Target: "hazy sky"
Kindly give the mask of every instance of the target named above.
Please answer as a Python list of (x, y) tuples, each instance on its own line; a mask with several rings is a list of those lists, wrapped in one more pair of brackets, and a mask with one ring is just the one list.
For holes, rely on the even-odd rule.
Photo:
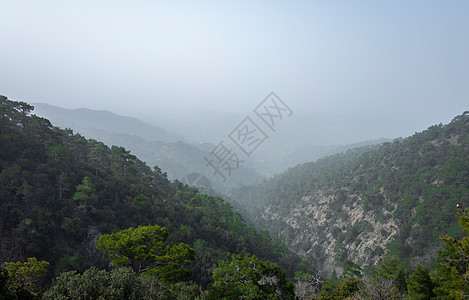
[(1, 0), (0, 5), (0, 93), (12, 99), (33, 102), (44, 102), (65, 107), (85, 107), (109, 110), (133, 116), (148, 116), (174, 113), (179, 109), (201, 108), (249, 113), (270, 91), (274, 91), (297, 112), (316, 112), (326, 114), (372, 114), (396, 117), (396, 122), (415, 114), (430, 124), (448, 121), (469, 108), (469, 1), (153, 1), (82, 0), (78, 1), (41, 1)]

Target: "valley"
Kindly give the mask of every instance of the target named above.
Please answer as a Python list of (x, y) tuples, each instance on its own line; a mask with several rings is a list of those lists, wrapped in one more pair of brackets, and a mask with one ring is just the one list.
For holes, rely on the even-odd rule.
[[(192, 187), (168, 177), (166, 170), (156, 165), (153, 169), (124, 147), (126, 143), (141, 150), (142, 145), (151, 145), (155, 159), (164, 162), (164, 157), (199, 170), (203, 167), (196, 162), (205, 151), (190, 142), (149, 141), (131, 132), (110, 132), (102, 128), (84, 127), (83, 135), (89, 138), (102, 135), (108, 145), (94, 139), (88, 139), (70, 129), (55, 128), (48, 120), (29, 113), (35, 108), (23, 102), (14, 102), (3, 96), (1, 137), (2, 219), (0, 257), (5, 261), (39, 258), (50, 264), (49, 276), (71, 270), (86, 272), (96, 267), (106, 267), (106, 257), (96, 249), (99, 238), (107, 233), (150, 223), (162, 226), (169, 232), (169, 244), (180, 243), (195, 253), (182, 266), (190, 267), (181, 273), (191, 275), (161, 288), (171, 288), (171, 284), (191, 278), (193, 292), (203, 297), (220, 292), (210, 275), (219, 261), (229, 259), (231, 255), (248, 255), (278, 264), (285, 272), (285, 277), (296, 282), (296, 295), (306, 286), (312, 294), (327, 283), (344, 284), (350, 272), (359, 278), (375, 274), (384, 263), (392, 263), (403, 274), (410, 274), (421, 265), (430, 268), (445, 245), (438, 238), (447, 232), (455, 239), (463, 239), (464, 233), (454, 216), (469, 194), (469, 113), (465, 112), (446, 125), (436, 125), (412, 136), (374, 144), (365, 143), (354, 148), (336, 147), (330, 151), (345, 151), (291, 167), (284, 172), (267, 179), (259, 174), (254, 181), (239, 170), (246, 182), (233, 182), (229, 190), (212, 187)], [(87, 119), (79, 112), (73, 123), (87, 124)], [(282, 293), (292, 293), (293, 286), (285, 283)], [(316, 276), (322, 280), (306, 284), (308, 276)], [(231, 260), (244, 259), (248, 256), (233, 256)], [(38, 293), (22, 286), (29, 293)], [(170, 168), (174, 177), (178, 172)]]

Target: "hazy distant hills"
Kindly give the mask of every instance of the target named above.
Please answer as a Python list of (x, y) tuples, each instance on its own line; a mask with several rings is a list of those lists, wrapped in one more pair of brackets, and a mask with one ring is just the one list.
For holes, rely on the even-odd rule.
[(382, 138), (374, 140), (366, 141), (343, 145), (331, 145), (327, 146), (315, 145), (304, 145), (292, 147), (283, 147), (280, 145), (269, 145), (269, 147), (263, 147), (253, 155), (253, 164), (256, 170), (269, 177), (275, 174), (279, 174), (287, 170), (287, 169), (306, 162), (313, 162), (324, 157), (337, 154), (355, 148), (380, 144), (386, 142), (390, 142), (391, 139)]
[(154, 140), (168, 142), (184, 141), (185, 139), (177, 134), (171, 133), (164, 129), (155, 125), (143, 122), (135, 118), (118, 115), (112, 112), (103, 110), (93, 110), (85, 108), (71, 109), (67, 109), (42, 103), (33, 103), (35, 114), (45, 117), (57, 126), (62, 127), (69, 127), (78, 132), (85, 130), (89, 132), (94, 128), (106, 131), (138, 136), (148, 140)]
[(407, 121), (406, 125), (413, 122), (420, 125), (410, 126), (405, 130), (401, 129), (404, 125), (394, 119), (377, 115), (335, 115), (332, 111), (330, 115), (317, 113), (299, 112), (294, 112), (292, 116), (279, 121), (274, 131), (263, 127), (263, 123), (251, 112), (242, 113), (238, 112), (225, 112), (200, 109), (189, 112), (183, 110), (174, 118), (175, 113), (164, 115), (160, 121), (167, 128), (191, 140), (215, 143), (224, 138), (247, 116), (251, 117), (258, 125), (264, 129), (269, 138), (264, 142), (253, 152), (251, 157), (252, 167), (265, 176), (269, 177), (282, 172), (289, 168), (301, 163), (314, 161), (325, 156), (339, 153), (357, 147), (382, 143), (405, 134), (410, 134), (415, 132), (408, 128), (417, 128), (421, 125), (417, 117)]
[[(294, 110), (293, 115), (278, 122), (274, 132), (266, 128), (265, 132), (269, 135), (269, 139), (256, 152), (266, 148), (290, 148), (302, 147), (306, 145), (320, 146), (347, 145), (365, 141), (373, 141), (384, 137), (390, 139), (409, 136), (428, 127), (435, 123), (448, 122), (452, 119), (439, 119), (429, 122), (420, 115), (397, 115), (376, 113), (372, 114), (337, 114), (332, 111), (328, 113), (318, 113), (307, 111), (300, 111)], [(200, 109), (192, 111), (173, 112), (159, 117), (158, 121), (164, 128), (183, 136), (190, 140), (215, 143), (224, 138), (246, 117), (251, 117), (262, 129), (263, 124), (252, 111), (240, 112), (225, 112)]]
[(101, 111), (86, 109), (66, 109), (46, 104), (34, 103), (34, 113), (50, 120), (53, 125), (63, 128), (69, 128), (86, 137), (100, 141), (109, 146), (116, 145), (124, 147), (151, 166), (157, 166), (167, 173), (170, 179), (181, 179), (185, 176), (192, 173), (200, 173), (209, 178), (212, 186), (221, 192), (240, 184), (244, 185), (258, 182), (265, 178), (250, 167), (249, 163), (240, 166), (232, 175), (229, 180), (223, 181), (221, 177), (214, 174), (213, 169), (207, 168), (205, 159), (216, 146), (209, 143), (192, 144), (183, 137), (171, 133), (160, 127), (143, 122), (137, 119), (118, 115), (108, 111)]
[[(219, 191), (225, 191), (236, 186), (253, 184), (265, 178), (270, 177), (298, 164), (317, 160), (325, 156), (342, 152), (356, 147), (381, 143), (390, 140), (382, 139), (344, 145), (339, 144), (328, 146), (320, 144), (345, 139), (344, 134), (350, 133), (351, 126), (346, 126), (335, 119), (319, 118), (313, 120), (314, 126), (309, 126), (306, 118), (300, 116), (293, 122), (282, 124), (275, 133), (269, 133), (269, 137), (250, 157), (242, 157), (243, 162), (239, 169), (234, 171), (228, 180), (224, 181), (209, 168), (204, 160), (214, 148), (216, 143), (227, 139), (227, 135), (234, 129), (243, 116), (238, 114), (198, 112), (182, 114), (179, 121), (164, 119), (159, 121), (167, 126), (170, 130), (144, 122), (135, 118), (123, 116), (107, 111), (100, 111), (83, 108), (77, 109), (68, 109), (41, 103), (34, 103), (34, 113), (47, 118), (56, 126), (63, 128), (70, 128), (86, 137), (102, 141), (109, 146), (114, 145), (123, 146), (151, 166), (158, 165), (172, 179), (181, 179), (191, 173), (200, 173), (206, 176)], [(336, 126), (344, 126), (342, 131)], [(178, 130), (179, 134), (171, 133)]]

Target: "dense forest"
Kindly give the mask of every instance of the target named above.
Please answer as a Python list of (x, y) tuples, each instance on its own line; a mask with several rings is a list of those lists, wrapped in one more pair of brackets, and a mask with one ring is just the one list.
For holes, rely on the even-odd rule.
[[(352, 201), (350, 195), (359, 193), (358, 202), (365, 212), (380, 211), (376, 208), (395, 200), (397, 205), (386, 206), (392, 215), (382, 213), (381, 219), (392, 218), (399, 222), (399, 229), (389, 246), (390, 252), (373, 253), (379, 258), (374, 265), (367, 268), (345, 255), (341, 256), (341, 272), (326, 277), (321, 271), (320, 256), (299, 256), (292, 251), (299, 249), (289, 241), (285, 247), (277, 238), (285, 240), (285, 236), (265, 211), (265, 223), (256, 222), (276, 234), (272, 239), (267, 231), (258, 231), (220, 197), (208, 196), (176, 180), (171, 182), (164, 171), (156, 166), (152, 169), (123, 147), (115, 146), (109, 147), (96, 140), (88, 140), (70, 130), (53, 127), (48, 120), (29, 114), (34, 107), (24, 102), (16, 102), (0, 96), (0, 299), (312, 299), (398, 299), (404, 297), (411, 299), (466, 299), (469, 295), (469, 237), (469, 213), (462, 208), (456, 209), (456, 202), (468, 196), (467, 113), (456, 118), (450, 125), (434, 127), (411, 138), (377, 147), (367, 147), (317, 162), (300, 166), (253, 190), (246, 187), (244, 203), (265, 193), (258, 205), (279, 211), (287, 211), (319, 187), (327, 187), (340, 202), (328, 201), (326, 205), (331, 211), (327, 217), (334, 221), (345, 218), (343, 204)], [(339, 228), (332, 240), (341, 236), (343, 244), (351, 243), (370, 226), (359, 221), (350, 228)], [(434, 252), (433, 264), (412, 265), (401, 258), (410, 260), (430, 247)], [(308, 247), (324, 256), (324, 251), (309, 242), (298, 254), (313, 253)], [(386, 182), (386, 197), (377, 182)], [(438, 239), (438, 233), (450, 233), (441, 237), (443, 243)]]

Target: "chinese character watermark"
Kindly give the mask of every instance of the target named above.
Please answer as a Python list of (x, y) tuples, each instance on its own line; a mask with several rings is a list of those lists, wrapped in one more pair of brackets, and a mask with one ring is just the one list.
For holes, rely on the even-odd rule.
[(254, 109), (255, 114), (273, 131), (275, 131), (276, 122), (281, 120), (285, 117), (290, 117), (293, 112), (273, 91)]
[(207, 167), (209, 166), (213, 168), (214, 172), (213, 175), (217, 175), (221, 176), (224, 182), (227, 176), (231, 176), (232, 171), (238, 169), (240, 165), (243, 161), (239, 160), (237, 153), (223, 145), (223, 141), (209, 153), (210, 158), (204, 157)]
[[(252, 118), (248, 116), (228, 135), (231, 141), (245, 154), (249, 157), (269, 136), (262, 129), (259, 125), (254, 122)], [(232, 149), (224, 145), (222, 140), (209, 154), (208, 157), (203, 157), (206, 163), (206, 167), (211, 167), (214, 175), (220, 176), (225, 183), (227, 177), (231, 176), (232, 171), (239, 169), (240, 165), (245, 160), (240, 160), (238, 154)], [(267, 127), (274, 132), (277, 124), (284, 119), (291, 116), (293, 112), (273, 91), (253, 110), (255, 114)]]
[(229, 134), (229, 138), (247, 155), (249, 156), (269, 137), (261, 129), (261, 128), (254, 123), (251, 118), (247, 117)]

